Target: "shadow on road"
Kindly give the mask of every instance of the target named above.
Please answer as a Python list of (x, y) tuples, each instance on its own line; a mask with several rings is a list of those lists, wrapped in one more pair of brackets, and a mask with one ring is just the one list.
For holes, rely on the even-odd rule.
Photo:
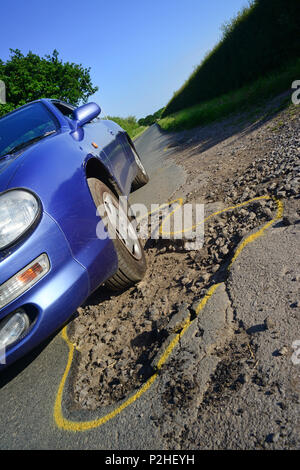
[(170, 135), (168, 148), (176, 147), (178, 145), (182, 146), (184, 150), (189, 149), (190, 158), (206, 151), (224, 141), (232, 137), (236, 134), (240, 134), (236, 138), (237, 141), (261, 127), (280, 113), (290, 99), (291, 92), (289, 91), (283, 93), (267, 103), (264, 107), (253, 108), (246, 111), (241, 110), (240, 114), (234, 113), (225, 119), (216, 121), (206, 125), (200, 126), (190, 130), (183, 131), (176, 133), (170, 133), (159, 129), (165, 135)]

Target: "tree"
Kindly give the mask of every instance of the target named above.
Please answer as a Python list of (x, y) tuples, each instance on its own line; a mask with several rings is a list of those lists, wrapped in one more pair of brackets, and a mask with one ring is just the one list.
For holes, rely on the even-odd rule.
[(85, 68), (81, 65), (68, 62), (64, 63), (58, 58), (59, 54), (57, 50), (53, 51), (52, 55), (48, 55), (41, 57), (35, 54), (30, 51), (25, 57), (19, 49), (10, 49), (10, 58), (4, 63), (0, 58), (0, 80), (4, 81), (6, 88), (6, 99), (7, 103), (0, 105), (0, 116), (28, 102), (42, 98), (50, 98), (59, 99), (77, 105), (81, 102), (86, 102), (90, 96), (98, 90), (98, 87), (93, 87), (90, 75), (90, 68)]
[(139, 125), (142, 126), (150, 126), (156, 122), (160, 119), (164, 108), (161, 108), (152, 115), (149, 115), (144, 118), (141, 118), (138, 122)]

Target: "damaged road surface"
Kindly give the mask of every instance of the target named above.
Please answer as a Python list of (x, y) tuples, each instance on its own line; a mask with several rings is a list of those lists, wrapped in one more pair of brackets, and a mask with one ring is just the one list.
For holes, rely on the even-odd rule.
[[(181, 197), (187, 202), (205, 203), (205, 238), (202, 250), (187, 251), (172, 240), (147, 240), (145, 247), (148, 264), (146, 276), (140, 284), (118, 295), (104, 289), (96, 291), (80, 309), (72, 323), (25, 366), (24, 362), (1, 378), (1, 415), (0, 436), (1, 448), (116, 449), (299, 449), (299, 361), (295, 346), (300, 339), (300, 286), (299, 127), (299, 111), (290, 108), (253, 124), (244, 119), (230, 120), (178, 134), (165, 135), (154, 125), (138, 139), (137, 145), (151, 178), (149, 185), (133, 194), (131, 202), (162, 203)], [(286, 123), (278, 132), (277, 121)]]
[(157, 415), (157, 422), (169, 448), (179, 449), (299, 449), (300, 414), (299, 397), (300, 380), (299, 361), (293, 360), (293, 344), (299, 337), (299, 310), (296, 305), (299, 297), (299, 290), (300, 254), (300, 224), (292, 226), (272, 228), (263, 238), (247, 246), (233, 265), (227, 280), (219, 285), (214, 295), (181, 340), (180, 347), (172, 356), (161, 378), (162, 410)]

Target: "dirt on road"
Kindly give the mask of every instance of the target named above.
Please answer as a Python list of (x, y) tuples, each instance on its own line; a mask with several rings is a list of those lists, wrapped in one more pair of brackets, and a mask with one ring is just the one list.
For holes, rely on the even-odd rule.
[[(206, 221), (204, 244), (202, 250), (186, 251), (179, 242), (161, 240), (145, 240), (148, 269), (144, 280), (138, 285), (120, 294), (114, 294), (102, 288), (95, 292), (81, 308), (69, 331), (69, 335), (78, 352), (73, 374), (72, 386), (74, 407), (93, 409), (118, 403), (139, 388), (155, 371), (155, 360), (171, 335), (180, 331), (184, 319), (195, 319), (197, 306), (211, 285), (225, 282), (228, 277), (228, 267), (237, 246), (246, 235), (274, 218), (277, 208), (274, 197), (284, 203), (283, 227), (295, 226), (300, 222), (300, 139), (299, 135), (300, 109), (293, 105), (281, 108), (287, 97), (283, 95), (270, 102), (264, 109), (233, 116), (225, 120), (200, 128), (171, 135), (164, 150), (165, 158), (171, 159), (184, 168), (187, 178), (185, 184), (174, 193), (170, 199), (183, 198), (184, 202), (205, 204), (205, 216), (224, 211)], [(300, 441), (286, 422), (276, 431), (252, 436), (248, 443), (239, 438), (221, 437), (226, 435), (224, 422), (215, 417), (226, 414), (226, 423), (232, 423), (233, 435), (239, 413), (225, 406), (231, 400), (238, 401), (244, 387), (261, 387), (268, 394), (270, 389), (264, 383), (256, 362), (259, 346), (247, 328), (236, 316), (232, 306), (232, 314), (222, 335), (222, 341), (217, 341), (211, 351), (205, 354), (212, 359), (204, 389), (198, 374), (184, 372), (186, 365), (185, 350), (171, 358), (161, 375), (165, 373), (160, 400), (163, 411), (152, 418), (159, 428), (168, 448), (298, 448)], [(300, 296), (292, 307), (295, 318), (294, 328), (298, 327), (300, 315)], [(293, 403), (299, 403), (298, 378), (293, 391)], [(205, 328), (199, 325), (197, 337), (201, 339), (205, 333)], [(291, 355), (293, 351), (279, 350), (278, 355)], [(191, 365), (200, 360), (194, 350)], [(300, 268), (294, 275), (299, 286)], [(215, 439), (214, 423), (220, 427)], [(228, 212), (224, 209), (246, 203)], [(260, 196), (271, 197), (248, 202)]]

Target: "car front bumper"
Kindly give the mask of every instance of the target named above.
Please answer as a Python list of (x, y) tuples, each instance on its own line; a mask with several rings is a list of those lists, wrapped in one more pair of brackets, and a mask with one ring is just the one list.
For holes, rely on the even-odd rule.
[(0, 351), (0, 370), (12, 363), (36, 347), (64, 324), (84, 301), (90, 292), (89, 283), (89, 277), (86, 269), (73, 258), (69, 245), (62, 231), (53, 219), (43, 212), (40, 222), (31, 235), (10, 253), (2, 254), (0, 258), (0, 286), (43, 253), (47, 254), (50, 264), (50, 268), (47, 274), (29, 289), (7, 305), (0, 309), (0, 321), (18, 309), (23, 309), (33, 320), (31, 325), (26, 334), (17, 342)]

